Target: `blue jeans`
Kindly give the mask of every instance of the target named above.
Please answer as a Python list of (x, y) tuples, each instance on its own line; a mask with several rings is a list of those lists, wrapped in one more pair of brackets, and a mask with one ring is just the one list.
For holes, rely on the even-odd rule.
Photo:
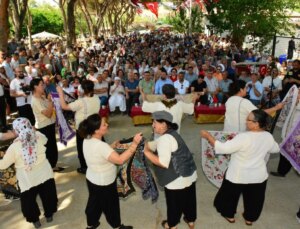
[(108, 101), (108, 97), (106, 96), (102, 96), (100, 97), (99, 98), (101, 103), (101, 107), (103, 105), (107, 105)]

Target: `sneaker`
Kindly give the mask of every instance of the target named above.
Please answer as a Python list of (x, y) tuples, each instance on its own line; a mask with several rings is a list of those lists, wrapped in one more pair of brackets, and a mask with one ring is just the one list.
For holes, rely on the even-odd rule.
[(53, 216), (49, 216), (51, 217), (46, 217), (47, 224), (48, 223), (53, 221)]
[(36, 228), (40, 228), (41, 226), (41, 225), (40, 221), (37, 221), (33, 223), (34, 227)]
[(300, 213), (299, 211), (296, 215), (296, 218), (299, 223), (300, 223)]
[(65, 171), (65, 168), (59, 167), (55, 167), (54, 169), (53, 167), (53, 172), (58, 172), (58, 173), (63, 171), (64, 169)]
[(126, 226), (122, 224), (118, 229), (133, 229), (133, 227), (131, 226)]
[(270, 172), (271, 175), (276, 177), (280, 177), (284, 178), (286, 176), (284, 175), (283, 175), (277, 172)]

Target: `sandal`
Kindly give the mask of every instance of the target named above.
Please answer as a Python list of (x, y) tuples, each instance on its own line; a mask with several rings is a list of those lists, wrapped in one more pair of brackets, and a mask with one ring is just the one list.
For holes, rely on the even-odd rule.
[(230, 223), (235, 223), (235, 219), (233, 218), (228, 218), (224, 216), (223, 217)]
[(165, 229), (170, 229), (170, 226), (169, 228), (167, 220), (163, 220), (161, 223), (162, 227)]
[(242, 215), (245, 221), (245, 224), (248, 226), (252, 226), (253, 223), (252, 222), (245, 219), (244, 214), (243, 212)]
[(184, 215), (183, 219), (185, 223), (190, 227), (188, 228), (194, 228), (194, 224), (195, 226), (194, 222), (189, 222)]

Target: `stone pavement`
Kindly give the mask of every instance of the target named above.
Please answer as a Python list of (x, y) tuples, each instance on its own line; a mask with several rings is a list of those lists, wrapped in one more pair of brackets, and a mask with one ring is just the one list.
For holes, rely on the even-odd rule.
[[(84, 212), (87, 200), (87, 189), (84, 176), (75, 172), (78, 166), (78, 162), (75, 145), (75, 138), (65, 147), (59, 144), (60, 153), (59, 160), (59, 165), (67, 168), (63, 173), (55, 173), (55, 177), (59, 201), (58, 211), (54, 216), (54, 221), (47, 224), (45, 218), (41, 215), (42, 228), (61, 229), (84, 229), (86, 226), (85, 214)], [(207, 181), (202, 172), (200, 157), (200, 140), (199, 133), (200, 129), (219, 130), (223, 128), (223, 124), (213, 124), (203, 125), (195, 124), (192, 116), (188, 116), (183, 119), (181, 134), (187, 143), (193, 153), (195, 153), (195, 158), (198, 168), (197, 194), (198, 214), (198, 218), (195, 229), (237, 229), (250, 228), (245, 225), (242, 216), (243, 208), (242, 197), (237, 211), (235, 224), (230, 224), (217, 213), (213, 206), (213, 202), (217, 189)], [(300, 224), (296, 221), (295, 216), (300, 204), (300, 192), (299, 177), (295, 171), (291, 171), (285, 179), (280, 178), (270, 177), (267, 186), (265, 205), (260, 219), (251, 227), (255, 229), (296, 229), (300, 228)], [(125, 225), (132, 225), (136, 229), (156, 229), (161, 228), (160, 223), (166, 216), (166, 210), (164, 193), (160, 191), (160, 196), (158, 202), (153, 205), (150, 200), (142, 200), (140, 189), (136, 188), (137, 192), (126, 199), (120, 201), (121, 207), (121, 214), (122, 220)], [(130, 136), (136, 132), (142, 132), (147, 139), (151, 134), (151, 126), (133, 126), (130, 118), (126, 116), (117, 115), (110, 118), (110, 131), (106, 138), (108, 142)], [(34, 227), (25, 221), (21, 213), (19, 201), (15, 201), (8, 205), (0, 207), (0, 229), (27, 229)], [(268, 170), (271, 171), (276, 169), (278, 163), (279, 155), (273, 155), (268, 165)], [(110, 229), (104, 216), (102, 215), (100, 228), (105, 229)], [(187, 225), (182, 221), (178, 226), (179, 229), (188, 229)], [(4, 197), (0, 196), (0, 202)], [(279, 136), (278, 132), (274, 135)]]

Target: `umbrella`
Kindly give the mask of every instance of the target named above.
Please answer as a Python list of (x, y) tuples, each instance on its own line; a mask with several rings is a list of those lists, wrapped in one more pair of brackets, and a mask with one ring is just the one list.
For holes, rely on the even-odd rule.
[(35, 39), (42, 39), (57, 38), (63, 38), (59, 36), (45, 31), (43, 31), (43, 32), (32, 35), (32, 38)]

